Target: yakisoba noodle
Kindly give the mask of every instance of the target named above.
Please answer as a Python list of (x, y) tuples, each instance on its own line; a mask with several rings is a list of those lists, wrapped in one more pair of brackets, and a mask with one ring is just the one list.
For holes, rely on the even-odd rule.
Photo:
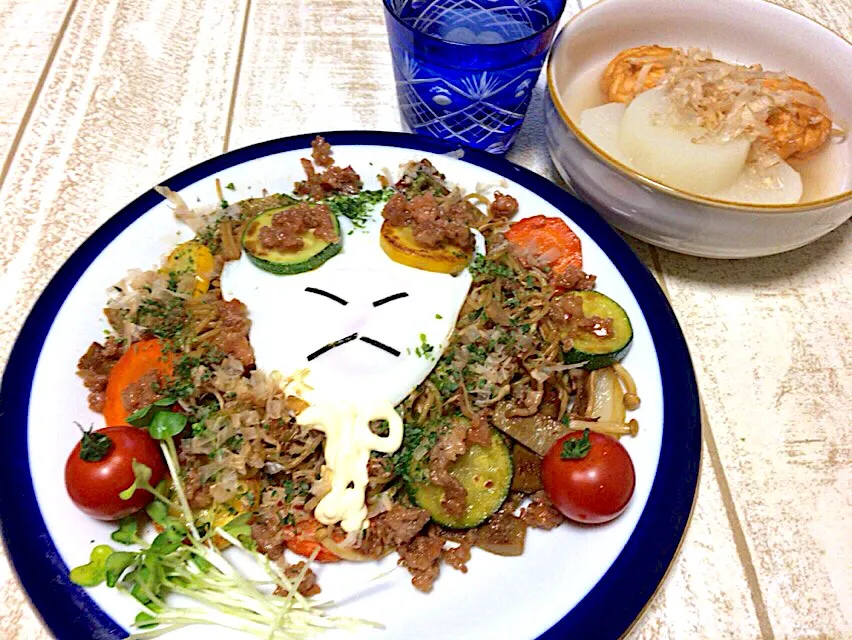
[[(595, 289), (595, 277), (583, 271), (580, 241), (564, 220), (535, 215), (516, 222), (517, 200), (498, 190), (490, 195), (463, 191), (426, 160), (408, 163), (393, 188), (366, 192), (353, 168), (335, 166), (329, 147), (319, 138), (314, 144), (314, 165), (305, 160), (307, 179), (296, 185), (296, 196), (268, 194), (231, 203), (217, 180), (219, 206), (193, 209), (169, 189), (161, 190), (196, 236), (178, 247), (155, 269), (133, 272), (117, 286), (105, 310), (112, 330), (104, 343), (93, 343), (78, 365), (94, 411), (119, 410), (133, 424), (173, 437), (181, 481), (162, 498), (170, 505), (187, 502), (199, 537), (225, 547), (236, 537), (215, 533), (236, 526), (308, 596), (321, 591), (313, 572), (300, 562), (290, 566), (285, 549), (318, 562), (367, 561), (396, 552), (416, 588), (430, 591), (443, 563), (465, 572), (473, 545), (504, 556), (522, 554), (527, 528), (551, 529), (565, 522), (539, 472), (544, 455), (582, 460), (592, 431), (617, 437), (637, 434), (638, 424), (626, 414), (640, 405), (636, 383), (621, 363), (633, 336), (628, 316), (617, 303)], [(410, 348), (365, 328), (312, 351), (304, 370), (274, 372), (257, 364), (266, 357), (255, 341), (264, 324), (260, 308), (229, 293), (236, 268), (271, 283), (310, 282), (304, 274), (343, 273), (332, 269), (335, 260), (354, 260), (359, 253), (416, 282), (468, 287), (450, 317), (428, 310), (434, 327), (449, 322), (450, 338), (431, 341), (428, 328)], [(401, 445), (377, 446), (389, 433), (387, 421), (372, 420), (364, 437), (372, 443), (366, 462), (363, 521), (315, 517), (315, 509), (328, 495), (341, 468), (325, 457), (326, 436), (316, 423), (302, 424), (298, 416), (359, 407), (343, 389), (337, 406), (311, 386), (328, 355), (363, 343), (371, 356), (417, 372), (421, 380), (395, 407), (405, 427)], [(276, 225), (290, 209), (315, 215), (332, 211), (342, 252), (307, 236), (298, 251), (248, 255), (252, 234), (276, 243), (289, 226)], [(297, 306), (279, 307), (290, 321), (317, 324), (355, 301), (348, 290), (309, 286), (329, 316), (305, 315)], [(380, 234), (411, 241), (431, 271), (396, 261), (394, 250), (368, 244)], [(116, 391), (116, 371), (125, 370), (142, 344), (156, 344), (162, 355), (156, 366), (141, 367)], [(448, 249), (446, 237), (458, 237), (460, 223), (477, 230), (476, 241)], [(391, 313), (391, 303), (414, 292), (404, 291), (372, 301)], [(343, 417), (334, 437), (351, 438)]]

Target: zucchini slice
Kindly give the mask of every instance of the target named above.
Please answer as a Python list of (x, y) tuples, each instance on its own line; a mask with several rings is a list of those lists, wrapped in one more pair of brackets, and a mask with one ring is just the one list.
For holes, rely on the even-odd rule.
[(633, 337), (632, 325), (624, 309), (616, 302), (604, 294), (594, 291), (580, 291), (573, 294), (582, 298), (583, 313), (587, 317), (597, 316), (612, 321), (612, 333), (605, 337), (600, 337), (589, 331), (580, 332), (573, 338), (573, 347), (565, 356), (565, 362), (570, 364), (574, 363), (585, 362), (584, 369), (593, 370), (610, 366), (624, 357)]
[(262, 212), (247, 224), (242, 236), (242, 245), (250, 260), (261, 269), (279, 275), (290, 275), (314, 270), (342, 250), (342, 238), (337, 218), (331, 213), (332, 225), (338, 238), (337, 242), (330, 243), (316, 237), (312, 231), (306, 232), (302, 237), (304, 245), (299, 251), (283, 252), (279, 250), (263, 248), (259, 240), (260, 230), (272, 224), (273, 216), (289, 208), (291, 205), (269, 209)]
[[(449, 528), (464, 529), (475, 527), (483, 522), (501, 507), (509, 493), (513, 476), (512, 456), (503, 438), (498, 432), (492, 430), (490, 447), (484, 447), (474, 444), (449, 467), (449, 471), (462, 485), (467, 491), (467, 505), (464, 513), (458, 517), (448, 514), (441, 503), (444, 495), (444, 489), (429, 482), (408, 485), (412, 499), (417, 505), (429, 511), (434, 521)], [(412, 471), (409, 475), (413, 478), (424, 477), (428, 479), (428, 471), (422, 461), (413, 461)]]

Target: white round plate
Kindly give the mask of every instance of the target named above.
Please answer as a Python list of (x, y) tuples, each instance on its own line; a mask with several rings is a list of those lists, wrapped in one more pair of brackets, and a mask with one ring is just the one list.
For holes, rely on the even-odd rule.
[[(564, 525), (552, 531), (530, 530), (522, 557), (500, 558), (475, 548), (466, 575), (445, 566), (431, 594), (423, 594), (412, 588), (407, 571), (400, 568), (376, 581), (369, 580), (395, 566), (395, 555), (377, 563), (324, 565), (318, 570), (324, 596), (339, 602), (339, 613), (380, 622), (386, 628), (357, 633), (357, 637), (389, 640), (423, 638), (618, 638), (634, 623), (661, 582), (678, 547), (689, 518), (696, 487), (700, 455), (699, 403), (688, 351), (673, 314), (656, 282), (619, 236), (588, 207), (544, 179), (494, 156), (466, 150), (460, 159), (443, 143), (410, 135), (370, 132), (334, 132), (325, 134), (339, 165), (352, 165), (365, 181), (365, 188), (378, 188), (377, 173), (426, 157), (454, 182), (472, 188), (479, 183), (501, 184), (500, 190), (518, 198), (522, 217), (540, 214), (565, 217), (582, 242), (585, 270), (598, 276), (597, 289), (618, 300), (632, 319), (635, 338), (625, 362), (639, 386), (642, 404), (635, 416), (641, 425), (638, 437), (623, 439), (636, 468), (636, 490), (626, 513), (604, 526)], [(101, 424), (102, 417), (91, 412), (75, 364), (92, 341), (101, 339), (106, 325), (102, 312), (108, 288), (132, 268), (152, 268), (187, 232), (172, 216), (170, 206), (152, 189), (124, 208), (93, 234), (58, 272), (34, 307), (13, 350), (3, 379), (0, 406), (7, 441), (0, 452), (0, 516), (10, 557), (34, 605), (57, 638), (124, 638), (139, 608), (133, 598), (104, 586), (84, 591), (68, 581), (68, 568), (86, 563), (93, 544), (108, 543), (113, 526), (89, 518), (74, 508), (64, 488), (64, 463), (78, 436), (72, 422)], [(313, 134), (257, 144), (212, 159), (163, 182), (191, 204), (215, 199), (214, 180), (237, 185), (231, 201), (259, 194), (263, 190), (288, 192), (303, 175), (299, 160), (308, 154)], [(171, 633), (167, 638), (234, 638), (236, 633), (210, 626)]]

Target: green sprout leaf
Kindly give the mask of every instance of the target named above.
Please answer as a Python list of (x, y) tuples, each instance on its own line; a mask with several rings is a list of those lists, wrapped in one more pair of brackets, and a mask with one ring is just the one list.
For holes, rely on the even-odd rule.
[(183, 539), (181, 536), (177, 535), (173, 529), (168, 529), (157, 535), (150, 545), (150, 551), (157, 554), (164, 555), (171, 553), (179, 548)]
[(153, 522), (160, 524), (163, 524), (168, 516), (168, 508), (161, 502), (157, 501), (153, 501), (146, 507), (146, 512)]
[(560, 457), (564, 460), (573, 459), (581, 459), (587, 456), (591, 448), (591, 443), (589, 437), (590, 429), (585, 429), (581, 438), (564, 440)]
[(158, 625), (154, 617), (144, 612), (140, 612), (136, 617), (134, 621), (134, 625), (141, 629), (149, 628)]
[(235, 537), (244, 544), (253, 544), (251, 532), (251, 526), (247, 523), (253, 514), (251, 513), (244, 513), (229, 521), (223, 528), (223, 530)]
[(130, 425), (138, 427), (145, 427), (149, 426), (154, 418), (159, 412), (168, 410), (168, 408), (175, 404), (176, 400), (170, 397), (166, 397), (158, 400), (136, 411), (127, 417), (127, 421)]
[(114, 551), (107, 545), (98, 545), (91, 551), (89, 563), (75, 568), (71, 570), (69, 576), (71, 581), (75, 584), (85, 587), (91, 587), (96, 586), (104, 581), (105, 577), (105, 565), (107, 560)]
[(210, 562), (206, 560), (202, 557), (198, 555), (193, 555), (192, 560), (197, 567), (202, 571), (206, 572), (210, 570), (213, 566)]
[(144, 464), (140, 463), (133, 459), (132, 464), (132, 469), (134, 473), (135, 480), (131, 486), (119, 493), (119, 497), (123, 500), (129, 500), (133, 495), (137, 489), (149, 490), (150, 484), (150, 479), (152, 474), (152, 470)]
[(135, 541), (138, 527), (138, 522), (135, 515), (131, 515), (119, 521), (119, 529), (111, 534), (111, 539), (116, 542), (127, 545), (131, 544)]
[(148, 429), (151, 436), (156, 439), (161, 440), (175, 436), (181, 432), (186, 425), (188, 420), (186, 415), (180, 413), (165, 411), (157, 412), (153, 418)]
[(118, 582), (123, 572), (134, 563), (139, 554), (131, 552), (121, 551), (117, 551), (112, 553), (106, 560), (104, 565), (106, 582), (108, 587), (114, 587)]
[(133, 584), (130, 594), (141, 603), (145, 605), (151, 602), (150, 576), (150, 572), (147, 566), (140, 566), (126, 576), (126, 581)]

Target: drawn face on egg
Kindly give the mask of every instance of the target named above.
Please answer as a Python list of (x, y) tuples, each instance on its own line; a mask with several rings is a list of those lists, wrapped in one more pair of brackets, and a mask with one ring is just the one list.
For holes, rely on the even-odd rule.
[[(297, 275), (281, 276), (262, 271), (244, 256), (226, 265), (221, 278), (224, 299), (240, 299), (247, 307), (252, 324), (250, 334), (258, 368), (288, 375), (302, 369), (310, 370), (305, 382), (313, 389), (308, 400), (356, 400), (369, 396), (398, 404), (427, 376), (445, 348), (473, 279), (467, 270), (456, 276), (428, 272), (398, 264), (387, 257), (379, 245), (380, 216), (377, 212), (364, 228), (352, 230), (347, 220), (340, 221), (344, 250), (316, 270)], [(484, 252), (484, 239), (476, 232), (478, 253)]]

